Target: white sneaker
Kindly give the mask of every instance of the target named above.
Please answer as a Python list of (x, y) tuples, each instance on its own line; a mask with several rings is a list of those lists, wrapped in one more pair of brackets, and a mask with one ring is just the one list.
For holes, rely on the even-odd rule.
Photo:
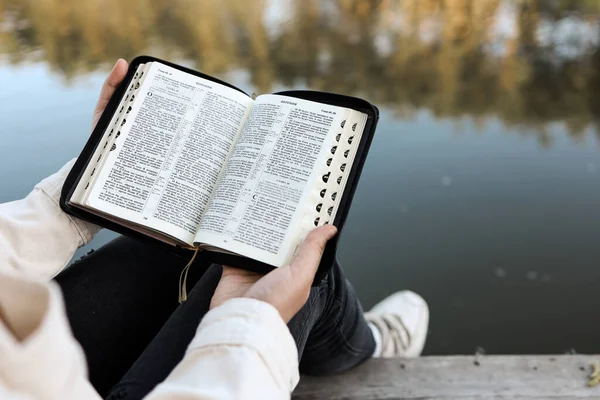
[(424, 299), (416, 293), (409, 291), (399, 291), (382, 300), (364, 315), (373, 333), (376, 344), (376, 349), (372, 357), (379, 358), (404, 357), (411, 358), (418, 357), (421, 353), (425, 344), (429, 320), (429, 309)]

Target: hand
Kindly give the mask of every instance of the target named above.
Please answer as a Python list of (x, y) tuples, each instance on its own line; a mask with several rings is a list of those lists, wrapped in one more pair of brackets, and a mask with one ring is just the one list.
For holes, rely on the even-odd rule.
[(94, 129), (113, 94), (125, 77), (128, 69), (128, 63), (122, 59), (118, 59), (113, 68), (103, 85), (94, 112), (92, 122), (92, 130)]
[(276, 269), (263, 276), (260, 274), (226, 266), (223, 267), (223, 274), (212, 298), (210, 308), (216, 307), (230, 299), (239, 297), (252, 298), (269, 303), (277, 309), (286, 324), (297, 313), (306, 302), (310, 293), (310, 288), (316, 274), (323, 251), (328, 240), (335, 236), (337, 229), (331, 225), (325, 225), (315, 229), (308, 235), (290, 264)]

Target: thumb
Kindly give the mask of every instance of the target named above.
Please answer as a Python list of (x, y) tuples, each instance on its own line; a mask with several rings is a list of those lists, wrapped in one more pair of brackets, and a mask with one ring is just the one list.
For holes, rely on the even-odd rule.
[(317, 270), (327, 242), (337, 233), (337, 228), (332, 225), (323, 225), (310, 232), (301, 245), (296, 255), (290, 264), (290, 268), (294, 276), (312, 280)]
[(284, 321), (288, 322), (306, 302), (309, 296), (311, 284), (313, 280), (326, 244), (337, 232), (336, 228), (330, 225), (326, 225), (315, 229), (309, 234), (301, 245), (291, 264), (278, 268), (264, 276), (245, 293), (244, 297), (254, 298), (271, 304), (278, 310)]

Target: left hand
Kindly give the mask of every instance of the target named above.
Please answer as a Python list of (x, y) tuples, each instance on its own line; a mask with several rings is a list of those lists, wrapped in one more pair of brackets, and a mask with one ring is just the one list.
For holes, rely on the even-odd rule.
[(128, 64), (124, 59), (118, 59), (102, 87), (94, 112), (92, 122), (92, 130), (94, 129), (98, 122), (110, 99), (127, 74)]

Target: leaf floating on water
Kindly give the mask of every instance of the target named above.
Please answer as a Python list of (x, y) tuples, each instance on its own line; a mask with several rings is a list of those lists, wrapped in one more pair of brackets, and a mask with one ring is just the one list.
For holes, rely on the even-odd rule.
[(592, 367), (593, 371), (591, 375), (590, 374), (590, 378), (594, 378), (600, 376), (600, 365), (599, 363), (595, 363), (591, 365), (593, 366)]
[(592, 370), (593, 370), (589, 378), (590, 379), (587, 384), (588, 387), (594, 387), (600, 383), (600, 365), (599, 363), (596, 363), (592, 364)]

